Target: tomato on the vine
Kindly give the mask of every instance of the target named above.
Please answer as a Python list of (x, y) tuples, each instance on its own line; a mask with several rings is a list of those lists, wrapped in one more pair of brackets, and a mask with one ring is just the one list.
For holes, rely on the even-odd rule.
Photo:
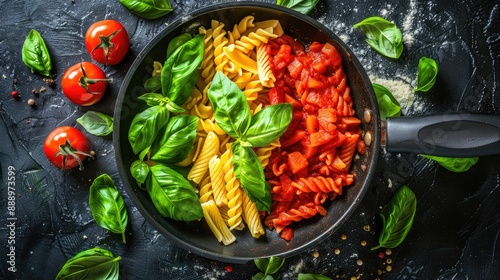
[(96, 65), (90, 62), (80, 62), (68, 68), (63, 75), (61, 84), (63, 92), (69, 100), (79, 105), (88, 106), (95, 104), (102, 98), (107, 86), (107, 82), (111, 82), (111, 79), (106, 79), (105, 73)]
[(85, 36), (85, 41), (86, 47), (92, 58), (98, 62), (108, 65), (113, 65), (119, 63), (125, 56), (128, 51), (130, 43), (127, 31), (122, 24), (115, 20), (111, 20), (109, 19), (96, 22), (89, 27)]
[(79, 129), (69, 126), (61, 126), (55, 128), (46, 138), (43, 146), (45, 155), (53, 165), (64, 170), (65, 169), (70, 169), (79, 166), (79, 170), (83, 170), (83, 161), (87, 156), (92, 157), (89, 153), (89, 143), (87, 138)]

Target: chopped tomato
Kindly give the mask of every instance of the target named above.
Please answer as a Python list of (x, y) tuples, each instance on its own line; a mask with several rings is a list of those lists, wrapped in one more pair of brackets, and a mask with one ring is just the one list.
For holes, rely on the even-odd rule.
[(308, 163), (307, 159), (299, 152), (293, 152), (288, 154), (288, 164), (289, 170), (293, 173), (291, 174), (295, 174), (301, 170), (302, 170), (307, 167)]

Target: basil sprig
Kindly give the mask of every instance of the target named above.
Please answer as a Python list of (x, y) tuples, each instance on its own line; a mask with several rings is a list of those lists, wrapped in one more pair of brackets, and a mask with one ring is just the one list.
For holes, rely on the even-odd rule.
[(419, 61), (418, 67), (417, 82), (417, 86), (414, 90), (417, 92), (425, 92), (431, 89), (435, 84), (439, 69), (438, 65), (434, 59), (423, 56)]
[(135, 116), (130, 126), (128, 136), (129, 141), (135, 154), (150, 146), (151, 146), (162, 127), (168, 122), (170, 114), (169, 110), (165, 106), (158, 105), (150, 107)]
[(372, 85), (374, 90), (379, 108), (380, 114), (381, 119), (385, 119), (392, 116), (400, 116), (401, 108), (399, 103), (392, 94), (387, 88), (379, 84), (373, 83)]
[(213, 108), (215, 121), (226, 133), (236, 140), (232, 145), (233, 156), (232, 161), (235, 174), (244, 190), (252, 201), (256, 203), (258, 209), (262, 211), (270, 211), (271, 205), (270, 187), (266, 182), (263, 169), (255, 153), (252, 148), (262, 147), (279, 138), (286, 130), (292, 118), (292, 104), (280, 104), (267, 106), (252, 117), (250, 112), (250, 108), (243, 93), (234, 82), (233, 82), (221, 72), (217, 71), (208, 90), (207, 94)]
[(315, 7), (319, 0), (277, 0), (277, 5), (279, 5), (290, 8), (296, 11), (300, 12), (304, 14), (307, 14)]
[(420, 156), (425, 158), (430, 159), (436, 162), (443, 167), (450, 171), (455, 172), (463, 172), (468, 171), (471, 167), (477, 163), (479, 158), (478, 157), (462, 158), (456, 158), (436, 156), (420, 154)]
[(30, 68), (32, 73), (37, 72), (47, 77), (51, 76), (50, 72), (52, 68), (51, 57), (45, 42), (39, 32), (33, 29), (28, 33), (22, 48), (22, 60), (27, 67)]
[(417, 201), (414, 193), (407, 185), (403, 185), (398, 189), (389, 202), (382, 209), (380, 214), (383, 221), (383, 229), (379, 237), (379, 244), (371, 249), (375, 250), (382, 247), (387, 248), (395, 248), (403, 242), (412, 226), (416, 210)]
[(278, 270), (284, 265), (285, 259), (280, 257), (271, 257), (269, 258), (264, 258), (254, 259), (254, 262), (256, 266), (260, 271), (260, 272), (253, 276), (251, 280), (264, 280), (275, 279), (271, 276), (279, 271)]
[(120, 256), (115, 257), (110, 251), (96, 247), (94, 248), (83, 251), (70, 258), (63, 266), (55, 278), (56, 280), (71, 279), (85, 279), (89, 280), (93, 279), (114, 280), (119, 279), (119, 264)]
[(366, 38), (366, 42), (374, 49), (381, 54), (390, 58), (399, 58), (403, 51), (402, 34), (401, 30), (393, 23), (381, 17), (375, 16), (367, 18), (353, 26), (353, 28), (360, 27)]
[(110, 134), (113, 130), (113, 119), (112, 117), (102, 113), (94, 111), (88, 111), (79, 118), (76, 121), (81, 125), (90, 133), (97, 136), (105, 136)]
[(124, 6), (130, 11), (139, 16), (148, 19), (156, 19), (161, 17), (167, 14), (173, 10), (171, 4), (169, 0), (120, 0), (120, 3)]

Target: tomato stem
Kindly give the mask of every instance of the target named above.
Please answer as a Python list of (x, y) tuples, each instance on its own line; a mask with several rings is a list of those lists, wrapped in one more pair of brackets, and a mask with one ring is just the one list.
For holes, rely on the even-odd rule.
[(116, 34), (122, 30), (123, 29), (119, 29), (117, 30), (108, 36), (100, 35), (99, 34), (99, 38), (101, 41), (92, 51), (92, 55), (94, 52), (94, 51), (100, 48), (102, 48), (104, 52), (105, 56), (106, 64), (108, 60), (108, 58), (109, 52), (114, 48), (114, 44), (111, 41), (111, 40)]
[(59, 146), (59, 151), (54, 155), (57, 156), (63, 155), (62, 169), (65, 169), (67, 156), (71, 156), (76, 159), (79, 164), (79, 170), (83, 170), (84, 168), (83, 163), (79, 156), (77, 155), (81, 155), (88, 156), (92, 158), (94, 158), (90, 154), (80, 151), (72, 147), (68, 139), (65, 143)]
[(95, 94), (99, 94), (101, 93), (92, 92), (89, 88), (88, 86), (92, 84), (94, 84), (98, 82), (112, 82), (112, 80), (111, 78), (105, 79), (98, 79), (90, 78), (87, 76), (82, 63), (80, 63), (82, 73), (84, 74), (82, 75), (84, 76), (80, 77), (78, 84), (84, 88), (88, 93)]

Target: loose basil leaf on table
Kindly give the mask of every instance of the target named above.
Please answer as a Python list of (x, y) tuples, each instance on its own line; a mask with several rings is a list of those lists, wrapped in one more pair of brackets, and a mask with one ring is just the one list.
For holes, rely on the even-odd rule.
[(307, 14), (315, 7), (319, 0), (277, 0), (277, 5), (278, 5), (290, 8), (296, 11), (300, 12), (304, 14)]
[(416, 210), (417, 201), (414, 193), (407, 185), (403, 185), (398, 189), (389, 202), (389, 203), (384, 206), (380, 214), (383, 221), (383, 228), (379, 238), (379, 244), (371, 249), (375, 250), (382, 247), (387, 248), (395, 248), (403, 242), (412, 226)]
[(167, 50), (167, 54), (166, 58), (168, 59), (175, 51), (176, 49), (185, 43), (192, 39), (192, 35), (189, 33), (183, 33), (175, 37), (168, 43)]
[(332, 278), (319, 274), (300, 273), (299, 273), (298, 276), (297, 280), (332, 280)]
[(177, 163), (187, 158), (187, 157), (193, 148), (193, 144), (195, 140), (198, 123), (198, 118), (190, 115), (179, 115), (171, 118), (167, 124), (165, 129), (155, 141), (151, 148), (151, 160), (167, 164)]
[(242, 139), (242, 141), (248, 142), (252, 147), (263, 147), (268, 145), (272, 142), (280, 137), (286, 130), (292, 119), (292, 105), (288, 103), (282, 103), (264, 107), (263, 109), (251, 117), (251, 121), (248, 129)]
[(400, 29), (393, 23), (381, 17), (375, 16), (367, 18), (353, 26), (353, 28), (360, 27), (366, 37), (366, 41), (370, 46), (381, 54), (390, 58), (399, 58), (403, 51), (402, 34)]
[(429, 58), (425, 57), (420, 58), (418, 66), (417, 82), (417, 86), (415, 89), (416, 92), (420, 91), (421, 92), (425, 92), (431, 89), (435, 84), (439, 69), (437, 62), (433, 58)]
[(242, 187), (253, 203), (256, 203), (257, 209), (263, 211), (271, 211), (271, 202), (270, 187), (266, 180), (262, 166), (257, 156), (252, 148), (243, 146), (240, 145), (239, 141), (235, 141), (231, 146), (233, 153), (232, 161), (235, 175), (240, 182)]
[(158, 105), (146, 109), (140, 113), (135, 116), (130, 126), (128, 134), (128, 138), (133, 150), (134, 154), (138, 153), (152, 144), (162, 127), (168, 122), (170, 114), (165, 106)]
[(113, 130), (113, 119), (112, 117), (102, 113), (93, 111), (88, 111), (79, 118), (76, 121), (81, 125), (90, 133), (97, 136), (105, 136), (110, 134)]
[(456, 158), (436, 156), (420, 154), (420, 156), (425, 158), (430, 159), (436, 162), (443, 167), (450, 171), (455, 172), (464, 172), (469, 170), (473, 165), (477, 163), (479, 158), (478, 157), (464, 158)]
[(250, 108), (245, 96), (235, 83), (233, 82), (221, 72), (217, 71), (208, 90), (207, 94), (214, 111), (214, 117), (219, 127), (225, 131), (230, 136), (235, 139), (240, 138), (247, 130), (250, 124), (251, 118)]
[(33, 29), (28, 33), (22, 48), (22, 60), (26, 66), (30, 69), (32, 73), (37, 72), (47, 77), (51, 77), (50, 73), (52, 66), (50, 54), (44, 40), (40, 34), (40, 33)]
[(156, 19), (161, 17), (167, 14), (173, 10), (171, 4), (169, 0), (120, 0), (120, 3), (125, 6), (128, 10), (141, 17), (148, 19)]
[(106, 174), (102, 174), (95, 178), (90, 188), (89, 195), (89, 204), (92, 216), (98, 225), (114, 233), (122, 235), (122, 242), (126, 243), (125, 233), (128, 222), (128, 216), (125, 204), (123, 199), (110, 176)]
[(150, 175), (146, 184), (147, 190), (157, 211), (164, 217), (172, 218), (172, 219), (180, 221), (192, 221), (200, 219), (203, 217), (203, 211), (198, 196), (189, 182), (183, 176), (172, 169), (162, 164), (157, 164), (150, 167)]
[(136, 160), (131, 164), (130, 168), (131, 174), (134, 178), (139, 186), (140, 187), (145, 183), (150, 170), (149, 166), (147, 164), (140, 160)]
[(80, 252), (68, 260), (63, 266), (55, 278), (56, 280), (69, 279), (82, 279), (92, 280), (96, 279), (115, 280), (119, 279), (119, 264), (120, 256), (115, 257), (110, 251), (96, 247)]
[(168, 57), (162, 69), (161, 76), (162, 94), (175, 104), (181, 106), (190, 96), (195, 85), (198, 75), (197, 69), (203, 60), (204, 50), (204, 34), (199, 34), (175, 49), (172, 55)]
[(377, 102), (379, 106), (380, 116), (383, 120), (389, 117), (396, 116), (400, 116), (401, 112), (401, 108), (399, 103), (388, 89), (383, 86), (379, 84), (373, 83), (372, 85), (376, 96)]
[(254, 262), (258, 269), (262, 272), (263, 272), (263, 277), (265, 278), (258, 278), (261, 279), (266, 279), (267, 276), (277, 273), (278, 271), (283, 265), (285, 261), (285, 258), (277, 257), (271, 257), (269, 258), (265, 258), (255, 259)]

